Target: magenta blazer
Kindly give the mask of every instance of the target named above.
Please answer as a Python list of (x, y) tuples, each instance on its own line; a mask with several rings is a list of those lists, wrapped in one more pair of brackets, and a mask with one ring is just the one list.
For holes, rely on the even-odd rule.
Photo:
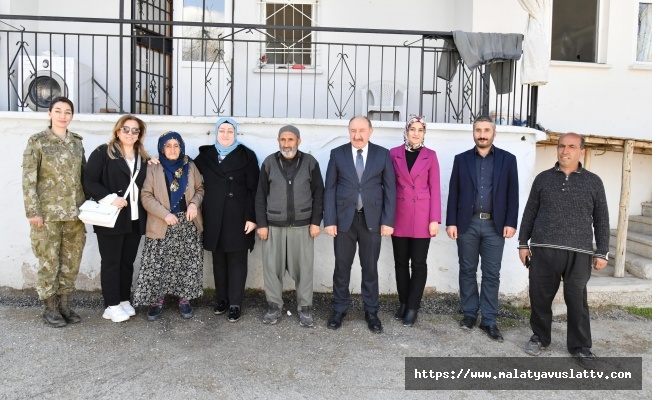
[(405, 155), (405, 145), (390, 149), (390, 157), (392, 161), (396, 178), (396, 211), (393, 236), (400, 237), (423, 238), (431, 238), (428, 227), (430, 222), (441, 222), (440, 170), (436, 152), (424, 147), (420, 151), (411, 171), (408, 171)]

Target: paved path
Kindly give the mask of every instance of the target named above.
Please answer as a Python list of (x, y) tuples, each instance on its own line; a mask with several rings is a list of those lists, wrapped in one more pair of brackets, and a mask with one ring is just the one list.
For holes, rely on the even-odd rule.
[[(408, 356), (523, 356), (521, 348), (529, 336), (527, 322), (518, 321), (503, 329), (505, 343), (493, 343), (478, 328), (466, 333), (457, 327), (457, 315), (422, 313), (417, 324), (411, 328), (405, 328), (384, 311), (380, 313), (386, 331), (379, 336), (368, 331), (361, 310), (350, 313), (339, 331), (331, 331), (325, 328), (326, 311), (318, 312), (315, 328), (300, 328), (295, 317), (284, 316), (276, 326), (268, 326), (261, 324), (262, 306), (253, 306), (245, 310), (239, 323), (228, 323), (224, 316), (215, 316), (209, 306), (199, 306), (193, 319), (183, 321), (174, 308), (166, 308), (161, 320), (148, 322), (142, 310), (128, 322), (118, 324), (102, 320), (100, 307), (78, 308), (83, 320), (81, 324), (55, 329), (45, 326), (40, 319), (41, 308), (14, 306), (0, 300), (0, 399), (53, 399), (120, 399), (354, 399), (419, 399), (423, 398), (482, 399), (564, 398), (593, 399), (624, 397), (649, 399), (652, 395), (652, 322), (629, 316), (617, 319), (612, 316), (599, 317), (592, 321), (595, 353), (601, 356), (643, 356), (643, 391), (614, 392), (586, 391), (532, 391), (528, 393), (513, 391), (404, 391), (404, 359)], [(554, 342), (545, 355), (565, 357), (565, 322), (554, 322)]]

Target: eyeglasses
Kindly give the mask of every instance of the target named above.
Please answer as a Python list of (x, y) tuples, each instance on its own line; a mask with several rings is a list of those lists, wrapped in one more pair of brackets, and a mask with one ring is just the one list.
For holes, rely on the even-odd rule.
[(121, 129), (124, 134), (139, 135), (141, 131), (139, 128), (131, 128), (127, 126), (123, 126)]

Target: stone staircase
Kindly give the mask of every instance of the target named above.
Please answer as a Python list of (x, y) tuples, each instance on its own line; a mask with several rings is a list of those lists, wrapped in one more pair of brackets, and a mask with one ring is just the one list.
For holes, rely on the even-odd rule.
[[(642, 203), (642, 215), (629, 216), (625, 261), (625, 267), (626, 271), (638, 278), (650, 280), (652, 277), (652, 203)], [(614, 266), (615, 260), (617, 229), (612, 229), (610, 239), (610, 257), (609, 264)]]

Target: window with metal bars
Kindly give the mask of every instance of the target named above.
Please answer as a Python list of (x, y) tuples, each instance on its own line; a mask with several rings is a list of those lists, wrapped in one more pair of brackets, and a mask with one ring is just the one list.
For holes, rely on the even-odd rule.
[[(265, 33), (266, 39), (265, 48), (261, 53), (261, 67), (266, 64), (283, 65), (289, 66), (294, 65), (312, 66), (314, 62), (313, 34), (312, 30), (271, 29), (267, 29)], [(276, 26), (301, 27), (310, 28), (317, 25), (315, 21), (317, 1), (281, 1), (263, 0), (262, 4), (264, 12), (264, 24)]]

